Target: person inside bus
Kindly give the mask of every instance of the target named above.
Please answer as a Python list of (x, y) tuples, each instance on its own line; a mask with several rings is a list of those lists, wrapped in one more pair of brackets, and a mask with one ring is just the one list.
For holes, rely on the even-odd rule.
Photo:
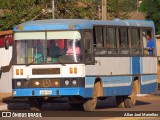
[(55, 40), (51, 40), (50, 42), (49, 55), (50, 55), (52, 59), (52, 63), (53, 62), (57, 61), (57, 59), (60, 53), (60, 49), (56, 44)]
[(80, 48), (78, 46), (78, 42), (76, 40), (75, 45), (75, 50), (74, 49), (73, 40), (72, 40), (70, 41), (69, 42), (69, 47), (66, 53), (66, 55), (73, 55), (75, 51), (75, 54), (78, 55), (80, 54)]
[(147, 46), (148, 54), (151, 55), (152, 55), (155, 48), (155, 44), (151, 37), (151, 34), (147, 34), (146, 37), (147, 42)]
[(40, 63), (44, 61), (43, 47), (41, 41), (39, 40), (38, 39), (36, 43), (35, 41), (34, 50), (34, 58), (36, 63)]

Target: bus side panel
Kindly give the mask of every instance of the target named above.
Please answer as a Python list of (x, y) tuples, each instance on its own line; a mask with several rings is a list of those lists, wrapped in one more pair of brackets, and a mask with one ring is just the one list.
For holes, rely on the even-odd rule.
[(86, 68), (85, 73), (86, 71), (86, 76), (114, 76), (114, 75), (118, 76), (118, 75), (120, 76), (131, 75), (131, 58), (129, 57), (95, 57), (96, 64), (94, 65), (86, 65)]
[(96, 78), (100, 78), (102, 82), (103, 90), (103, 96), (108, 96), (125, 95), (129, 95), (131, 92), (131, 88), (132, 78), (131, 73), (132, 69), (131, 62), (131, 57), (95, 57), (96, 62), (97, 61), (95, 65), (86, 65), (86, 71), (85, 87), (86, 91), (85, 93), (86, 97), (91, 97), (92, 95), (93, 90), (94, 86), (94, 81), (95, 83)]
[(147, 94), (155, 91), (156, 90), (157, 80), (157, 58), (155, 57), (142, 57), (141, 60), (141, 64), (142, 62), (141, 67), (141, 75), (142, 73), (141, 80), (141, 91), (139, 91), (143, 94)]
[[(107, 77), (99, 77), (102, 81), (103, 92), (103, 96), (114, 96), (123, 95), (127, 95), (131, 94), (131, 90), (132, 76), (109, 76)], [(95, 81), (96, 77), (86, 77), (85, 82), (85, 97), (92, 97), (94, 85), (94, 79)]]
[(141, 93), (144, 94), (150, 93), (156, 91), (157, 79), (157, 75), (142, 75), (141, 78)]
[(140, 57), (132, 57), (132, 74), (140, 74)]

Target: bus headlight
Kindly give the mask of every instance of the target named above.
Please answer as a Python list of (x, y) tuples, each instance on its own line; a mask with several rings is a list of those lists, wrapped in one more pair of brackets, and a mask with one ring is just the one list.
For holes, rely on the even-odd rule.
[(67, 85), (69, 85), (69, 80), (65, 80), (65, 85), (69, 86)]
[(78, 83), (77, 82), (76, 80), (73, 80), (72, 83), (74, 86)]
[(19, 88), (22, 84), (21, 81), (17, 81), (17, 85)]
[(40, 84), (37, 80), (34, 84), (37, 86), (41, 85)]
[(58, 86), (59, 84), (58, 80), (57, 82), (56, 80), (54, 83), (55, 86)]

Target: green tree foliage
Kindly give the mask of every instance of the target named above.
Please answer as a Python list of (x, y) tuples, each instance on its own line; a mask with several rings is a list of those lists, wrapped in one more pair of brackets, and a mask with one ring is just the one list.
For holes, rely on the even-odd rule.
[(99, 2), (97, 2), (93, 0), (57, 0), (56, 5), (56, 18), (64, 18), (79, 19), (84, 19), (82, 18), (89, 19), (98, 19), (97, 16), (98, 16), (97, 13), (97, 6)]
[(127, 19), (129, 17), (128, 14), (130, 12), (136, 11), (137, 9), (137, 0), (120, 0), (119, 7), (120, 18), (123, 19)]
[(155, 24), (156, 28), (157, 35), (158, 34), (160, 34), (160, 11), (159, 13), (160, 9), (160, 0), (143, 0), (140, 6), (140, 11), (145, 12), (146, 12), (147, 16), (146, 15), (146, 19), (151, 20), (153, 20)]
[(44, 6), (47, 1), (48, 0), (40, 0), (42, 1), (38, 4), (40, 5), (36, 5), (36, 0), (0, 0), (0, 9), (6, 9), (10, 11), (6, 13), (5, 14), (3, 18), (0, 18), (0, 30), (5, 30), (14, 28), (13, 27), (13, 26), (32, 19), (38, 14), (42, 11), (41, 10)]
[[(34, 19), (48, 19), (52, 18), (51, 7), (52, 9), (52, 0), (0, 0), (0, 9), (6, 9), (10, 11), (5, 13), (4, 17), (0, 17), (0, 30), (4, 30), (11, 29), (16, 25), (21, 23), (27, 21)], [(101, 4), (101, 0), (55, 0), (55, 18), (70, 19), (98, 19), (98, 7), (99, 5), (101, 9), (102, 2)], [(136, 8), (136, 0), (119, 0), (119, 16), (121, 19), (125, 19), (129, 16), (126, 15), (127, 12), (134, 11)], [(116, 0), (107, 0), (107, 15), (108, 19), (112, 19), (115, 18), (116, 8)], [(46, 12), (41, 12), (44, 11)]]

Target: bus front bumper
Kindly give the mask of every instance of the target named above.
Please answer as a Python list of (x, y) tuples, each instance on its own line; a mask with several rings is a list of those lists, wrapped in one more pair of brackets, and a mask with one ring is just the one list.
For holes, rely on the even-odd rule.
[(69, 96), (78, 95), (83, 97), (84, 95), (84, 88), (27, 88), (25, 89), (13, 89), (13, 97), (20, 97), (35, 96), (46, 96), (50, 97), (59, 96)]

